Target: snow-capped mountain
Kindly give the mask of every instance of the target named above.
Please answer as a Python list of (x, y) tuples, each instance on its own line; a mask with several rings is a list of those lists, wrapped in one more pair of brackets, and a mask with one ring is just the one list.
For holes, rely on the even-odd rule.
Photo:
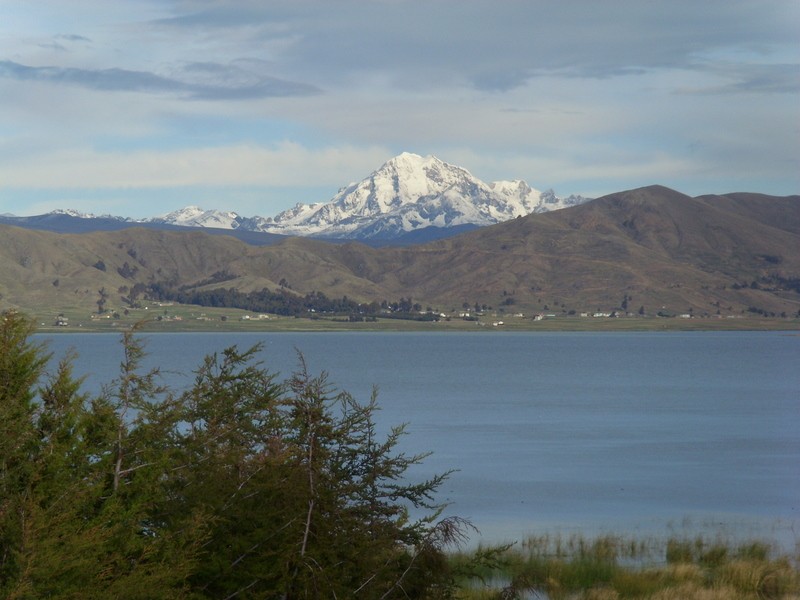
[[(573, 206), (588, 200), (580, 196), (557, 197), (552, 190), (538, 191), (521, 180), (485, 183), (469, 173), (466, 169), (446, 163), (435, 157), (404, 153), (391, 159), (362, 181), (345, 186), (327, 203), (299, 204), (272, 217), (245, 217), (231, 211), (207, 210), (192, 205), (155, 218), (133, 220), (128, 218), (106, 216), (102, 218), (138, 223), (262, 232), (291, 235), (370, 240), (390, 240), (421, 229), (491, 225), (520, 216)], [(73, 210), (60, 210), (50, 213), (95, 220), (95, 215), (81, 213)]]
[(395, 237), (404, 233), (429, 227), (443, 228), (469, 224), (483, 226), (536, 212), (542, 212), (582, 203), (584, 198), (572, 196), (566, 199), (557, 198), (552, 191), (540, 192), (521, 180), (484, 183), (462, 168), (444, 162), (433, 156), (423, 157), (409, 153), (403, 153), (389, 161), (362, 181), (342, 188), (328, 203), (297, 206), (276, 216), (266, 230), (276, 233), (359, 239)]
[(48, 214), (53, 215), (60, 215), (68, 217), (84, 219), (107, 219), (126, 222), (135, 222), (134, 220), (128, 217), (113, 216), (109, 214), (98, 215), (93, 213), (87, 213), (79, 211), (75, 209), (55, 209)]
[(237, 213), (230, 211), (206, 210), (196, 206), (188, 206), (181, 209), (169, 213), (161, 217), (157, 217), (146, 220), (150, 222), (161, 223), (191, 227), (203, 227), (227, 229), (235, 229), (239, 228), (241, 218)]

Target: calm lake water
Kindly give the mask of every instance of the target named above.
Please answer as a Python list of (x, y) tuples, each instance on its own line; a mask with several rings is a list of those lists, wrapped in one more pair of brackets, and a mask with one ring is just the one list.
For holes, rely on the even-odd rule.
[[(331, 382), (366, 401), (374, 385), (379, 388), (380, 426), (409, 423), (402, 447), (410, 452), (434, 452), (413, 474), (416, 478), (457, 468), (441, 490), (440, 499), (451, 503), (447, 512), (471, 519), (487, 541), (519, 540), (532, 533), (613, 532), (647, 534), (692, 535), (699, 532), (770, 538), (792, 548), (800, 536), (800, 334), (793, 332), (579, 333), (377, 333), (145, 334), (150, 363), (169, 371), (166, 382), (178, 389), (191, 383), (193, 371), (205, 355), (235, 344), (243, 349), (262, 342), (264, 365), (286, 377), (297, 367), (297, 350), (302, 351), (312, 374), (327, 370)], [(121, 357), (120, 336), (109, 334), (62, 334), (46, 337), (57, 358), (70, 346), (79, 351), (76, 374), (87, 374), (86, 390), (95, 390), (115, 377)]]

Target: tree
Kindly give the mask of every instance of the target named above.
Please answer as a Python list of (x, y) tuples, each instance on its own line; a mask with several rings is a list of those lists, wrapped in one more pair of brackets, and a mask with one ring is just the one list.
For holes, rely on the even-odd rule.
[(8, 582), (13, 581), (19, 571), (22, 555), (25, 551), (26, 535), (29, 525), (27, 502), (34, 477), (33, 461), (37, 450), (37, 432), (34, 425), (35, 403), (35, 387), (49, 357), (41, 346), (30, 341), (34, 325), (26, 318), (16, 311), (4, 311), (0, 317), (0, 592), (9, 589)]
[[(182, 421), (186, 424), (178, 442), (180, 460), (187, 468), (179, 470), (179, 496), (171, 514), (178, 515), (202, 506), (214, 516), (203, 562), (192, 579), (192, 587), (212, 597), (269, 594), (285, 598), (348, 597), (357, 589), (365, 597), (402, 597), (403, 590), (421, 598), (434, 580), (440, 585), (444, 571), (431, 568), (442, 564), (444, 539), (436, 536), (443, 528), (450, 531), (449, 543), (456, 540), (464, 522), (449, 520), (437, 524), (438, 508), (432, 497), (446, 474), (418, 484), (400, 483), (407, 468), (423, 459), (424, 455), (406, 456), (394, 452), (403, 427), (394, 428), (385, 440), (379, 440), (373, 418), (377, 407), (375, 394), (366, 405), (331, 387), (325, 374), (312, 378), (300, 356), (301, 369), (285, 383), (277, 383), (275, 377), (252, 362), (259, 346), (242, 353), (233, 347), (207, 358), (197, 373), (194, 386), (181, 398)], [(428, 517), (414, 522), (407, 513), (410, 506), (430, 509)]]
[(77, 483), (90, 475), (90, 469), (85, 457), (84, 439), (82, 435), (83, 404), (87, 397), (79, 393), (80, 381), (72, 376), (73, 353), (69, 353), (60, 360), (56, 373), (38, 390), (40, 403), (33, 418), (38, 432), (37, 451), (32, 455), (31, 466), (34, 474), (27, 492), (25, 506), (28, 522), (20, 552), (20, 568), (13, 586), (7, 590), (9, 598), (24, 597), (33, 592), (46, 596), (76, 596), (87, 588), (86, 581), (98, 538), (85, 527), (86, 486)]
[(98, 307), (98, 314), (103, 314), (105, 311), (105, 305), (109, 296), (108, 292), (107, 292), (103, 286), (98, 292), (99, 297), (96, 303)]
[(197, 370), (193, 386), (179, 397), (176, 405), (179, 424), (172, 433), (174, 454), (168, 502), (164, 506), (164, 519), (178, 527), (188, 513), (212, 515), (204, 548), (204, 557), (190, 578), (191, 587), (210, 597), (227, 597), (241, 590), (257, 591), (276, 584), (276, 558), (281, 555), (276, 549), (285, 547), (284, 494), (291, 491), (286, 486), (286, 474), (279, 469), (283, 455), (282, 430), (276, 405), (282, 389), (275, 381), (275, 377), (252, 363), (257, 346), (243, 353), (234, 347), (208, 356)]
[[(168, 445), (156, 440), (168, 421), (169, 405), (146, 407), (132, 420), (118, 408), (124, 404), (101, 397), (90, 401), (79, 392), (80, 382), (72, 376), (71, 356), (64, 357), (54, 374), (38, 390), (36, 386), (49, 357), (42, 346), (30, 342), (31, 322), (17, 313), (4, 313), (0, 328), (0, 460), (0, 594), (5, 598), (55, 597), (66, 598), (177, 598), (183, 594), (188, 573), (193, 569), (204, 530), (202, 521), (179, 531), (155, 520), (155, 509), (164, 498), (164, 458), (169, 455)], [(137, 357), (136, 341), (125, 336), (127, 359), (116, 395), (128, 408), (150, 391), (133, 372)]]
[[(6, 598), (327, 598), (331, 597), (400, 598), (448, 597), (455, 583), (445, 561), (445, 546), (462, 540), (468, 524), (459, 518), (442, 519), (434, 495), (448, 473), (417, 483), (406, 481), (407, 469), (426, 457), (397, 452), (402, 426), (381, 437), (376, 426), (377, 393), (364, 404), (327, 384), (327, 375), (310, 376), (301, 355), (299, 370), (283, 383), (255, 360), (259, 345), (244, 352), (233, 347), (207, 357), (196, 372), (193, 385), (178, 396), (158, 384), (158, 370), (143, 370), (144, 344), (133, 329), (122, 336), (123, 356), (118, 377), (95, 399), (80, 393), (81, 381), (72, 375), (72, 355), (64, 357), (53, 374), (37, 387), (49, 357), (43, 347), (30, 341), (31, 322), (16, 313), (5, 313), (0, 328), (0, 517), (0, 595)], [(412, 507), (423, 512), (420, 518), (411, 518)]]

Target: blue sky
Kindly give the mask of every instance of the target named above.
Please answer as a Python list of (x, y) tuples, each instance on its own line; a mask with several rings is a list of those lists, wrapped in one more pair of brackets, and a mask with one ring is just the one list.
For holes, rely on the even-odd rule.
[(524, 179), (535, 188), (593, 196), (658, 183), (692, 195), (746, 190), (781, 195), (800, 193), (800, 6), (796, 0), (678, 0), (646, 2), (639, 0), (425, 0), (72, 0), (0, 1), (0, 213), (31, 215), (62, 208), (135, 217), (155, 216), (191, 204), (269, 217), (299, 202), (328, 201), (341, 186), (359, 180), (402, 151), (430, 154), (465, 168), (483, 180)]

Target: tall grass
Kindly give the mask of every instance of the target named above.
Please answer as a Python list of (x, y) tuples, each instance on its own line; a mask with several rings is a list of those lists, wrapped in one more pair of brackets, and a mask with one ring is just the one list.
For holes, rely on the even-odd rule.
[[(760, 541), (741, 543), (705, 539), (655, 538), (638, 539), (607, 535), (594, 538), (574, 535), (569, 537), (555, 536), (539, 536), (530, 538), (518, 546), (505, 550), (493, 563), (463, 582), (461, 597), (465, 600), (544, 598), (551, 600), (608, 600), (631, 599), (666, 600), (800, 600), (800, 554), (792, 556), (779, 552), (773, 545)], [(468, 562), (469, 556), (463, 554), (450, 557), (454, 569)]]

